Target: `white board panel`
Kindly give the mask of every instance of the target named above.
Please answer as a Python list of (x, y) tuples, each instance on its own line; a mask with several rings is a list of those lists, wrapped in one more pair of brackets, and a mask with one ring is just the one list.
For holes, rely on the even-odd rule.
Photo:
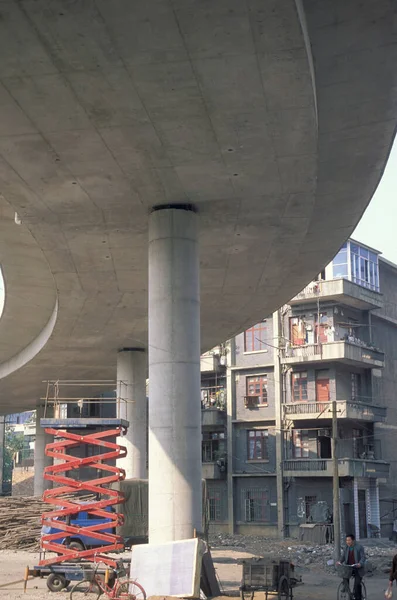
[(145, 589), (147, 598), (151, 596), (174, 596), (186, 598), (199, 598), (200, 592), (200, 581), (202, 557), (206, 548), (205, 543), (198, 539), (191, 539), (156, 545), (139, 545), (132, 548), (130, 577), (137, 580)]

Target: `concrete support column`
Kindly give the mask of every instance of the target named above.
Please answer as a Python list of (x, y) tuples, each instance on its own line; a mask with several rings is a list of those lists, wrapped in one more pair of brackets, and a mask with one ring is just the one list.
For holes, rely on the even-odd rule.
[(129, 426), (126, 436), (119, 438), (118, 442), (127, 448), (127, 456), (117, 461), (117, 465), (125, 470), (127, 479), (136, 478), (144, 480), (147, 476), (147, 415), (146, 384), (147, 358), (144, 350), (139, 348), (126, 348), (119, 351), (117, 357), (117, 394), (119, 405), (119, 417), (129, 421)]
[(199, 263), (197, 216), (190, 206), (168, 206), (154, 209), (149, 218), (149, 436), (149, 539), (151, 544), (191, 538), (195, 529), (202, 530), (201, 458), (200, 338)]
[(34, 454), (34, 496), (42, 496), (43, 492), (52, 487), (52, 482), (44, 479), (44, 468), (52, 464), (52, 458), (45, 455), (45, 448), (47, 444), (53, 441), (53, 437), (45, 433), (45, 429), (41, 427), (40, 421), (44, 416), (51, 418), (53, 412), (49, 413), (50, 409), (48, 407), (45, 416), (44, 413), (44, 405), (38, 405), (36, 408), (36, 432)]

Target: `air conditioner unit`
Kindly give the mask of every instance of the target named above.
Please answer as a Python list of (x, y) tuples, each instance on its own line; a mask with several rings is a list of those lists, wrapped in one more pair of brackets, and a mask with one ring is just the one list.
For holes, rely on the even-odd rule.
[(253, 396), (244, 396), (244, 403), (246, 408), (252, 408), (256, 407), (259, 403), (259, 396), (255, 396), (251, 395)]
[(329, 429), (322, 429), (318, 430), (318, 437), (331, 437), (331, 430)]

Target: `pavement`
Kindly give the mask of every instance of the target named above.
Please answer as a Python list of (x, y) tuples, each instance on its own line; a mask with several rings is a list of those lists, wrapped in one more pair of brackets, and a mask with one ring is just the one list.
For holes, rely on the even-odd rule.
[[(69, 592), (65, 590), (56, 595), (49, 593), (44, 579), (34, 579), (28, 582), (27, 594), (24, 594), (22, 581), (25, 566), (32, 566), (38, 562), (38, 554), (21, 551), (0, 551), (0, 570), (1, 576), (0, 589), (0, 600), (48, 600), (69, 599)], [(315, 563), (306, 566), (296, 568), (303, 578), (303, 584), (294, 590), (294, 597), (298, 600), (335, 600), (338, 586), (340, 581), (336, 575), (328, 572), (319, 564)], [(252, 556), (250, 552), (227, 548), (211, 550), (215, 566), (221, 585), (222, 595), (227, 597), (239, 595), (238, 589), (240, 584), (241, 574), (241, 566), (237, 564), (237, 559)], [(368, 600), (382, 600), (388, 581), (388, 576), (379, 570), (374, 575), (365, 579)], [(264, 594), (258, 593), (254, 595), (257, 600), (263, 600)], [(11, 583), (20, 580), (16, 585)]]

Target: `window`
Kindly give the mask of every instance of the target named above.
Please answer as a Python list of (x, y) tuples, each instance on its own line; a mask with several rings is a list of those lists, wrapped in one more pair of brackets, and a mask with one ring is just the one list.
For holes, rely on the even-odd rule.
[(217, 488), (212, 488), (214, 489), (209, 489), (208, 493), (209, 507), (209, 520), (213, 522), (218, 522), (222, 520), (222, 495), (221, 490)]
[(267, 404), (268, 400), (267, 387), (267, 375), (261, 375), (259, 376), (251, 376), (246, 378), (246, 384), (247, 396), (254, 396), (259, 398), (258, 401), (259, 404)]
[(226, 455), (226, 441), (224, 432), (204, 432), (202, 436), (202, 463), (214, 462)]
[(300, 402), (307, 401), (308, 399), (307, 376), (307, 372), (299, 372), (297, 373), (292, 373), (292, 397), (294, 402)]
[(248, 448), (248, 460), (268, 460), (268, 430), (247, 430)]
[(333, 270), (333, 278), (348, 278), (349, 274), (348, 269), (348, 254), (347, 243), (345, 243), (335, 257), (332, 262)]
[(379, 291), (378, 255), (371, 251), (351, 242), (350, 246), (351, 268), (351, 277), (353, 282), (357, 284), (371, 289), (375, 291)]
[(361, 378), (359, 374), (355, 373), (351, 373), (351, 400), (359, 400), (360, 398)]
[(293, 430), (293, 444), (294, 458), (309, 458), (309, 430)]
[(268, 490), (254, 488), (252, 489), (242, 489), (242, 497), (243, 521), (248, 522), (268, 522), (270, 519), (270, 510), (268, 496)]
[(263, 351), (267, 349), (265, 342), (266, 341), (267, 325), (267, 321), (263, 319), (263, 321), (255, 325), (251, 328), (245, 331), (244, 336), (244, 351), (246, 352)]

